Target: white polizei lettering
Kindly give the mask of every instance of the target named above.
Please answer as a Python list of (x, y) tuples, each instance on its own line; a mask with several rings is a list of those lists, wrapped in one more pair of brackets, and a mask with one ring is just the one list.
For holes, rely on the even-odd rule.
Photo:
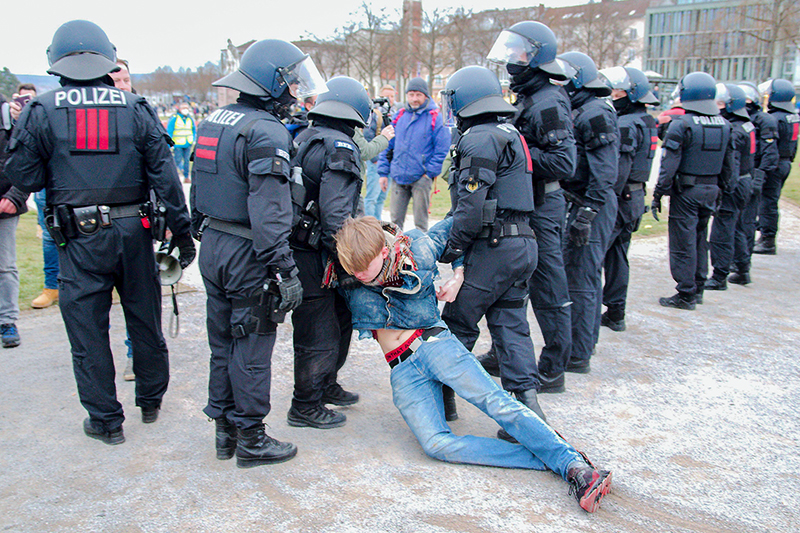
[(216, 110), (208, 116), (206, 120), (213, 123), (216, 123), (218, 115), (223, 111), (221, 110)]
[(245, 116), (244, 114), (222, 109), (219, 109), (211, 114), (205, 121), (226, 126), (234, 126), (241, 118)]
[(87, 89), (85, 88), (81, 88), (81, 93), (82, 101), (83, 105), (94, 105), (95, 103), (94, 99), (88, 99), (90, 98), (87, 94)]
[(57, 107), (61, 105), (61, 102), (65, 99), (66, 99), (67, 95), (65, 91), (57, 91), (55, 94), (55, 104)]
[(232, 126), (234, 125), (246, 115), (243, 115), (245, 114), (232, 112), (233, 116), (230, 121), (230, 125)]
[(723, 117), (717, 116), (692, 116), (693, 120), (695, 124), (708, 125), (724, 125), (725, 121)]
[(125, 97), (124, 92), (114, 89), (109, 90), (110, 100), (110, 104), (118, 104), (125, 105)]
[(76, 89), (70, 89), (67, 93), (67, 100), (69, 104), (77, 106), (81, 103), (81, 96), (80, 92)]
[(97, 93), (96, 100), (98, 104), (108, 104), (110, 103), (108, 99), (109, 91), (107, 88), (98, 88)]

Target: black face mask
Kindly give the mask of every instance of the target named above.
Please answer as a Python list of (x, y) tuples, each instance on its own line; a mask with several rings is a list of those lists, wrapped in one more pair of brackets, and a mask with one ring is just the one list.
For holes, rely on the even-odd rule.
[(283, 92), (275, 101), (275, 110), (280, 119), (287, 119), (291, 117), (291, 106), (296, 103), (297, 99), (291, 94), (288, 85)]
[(521, 65), (509, 63), (506, 66), (507, 72), (511, 75), (513, 84), (521, 84), (525, 83), (533, 78), (535, 71), (527, 65)]
[(746, 104), (746, 108), (749, 114), (752, 114), (762, 110), (760, 106), (756, 103), (754, 102), (750, 102)]
[(630, 109), (632, 103), (628, 96), (626, 96), (612, 101), (614, 107), (618, 115), (623, 114)]

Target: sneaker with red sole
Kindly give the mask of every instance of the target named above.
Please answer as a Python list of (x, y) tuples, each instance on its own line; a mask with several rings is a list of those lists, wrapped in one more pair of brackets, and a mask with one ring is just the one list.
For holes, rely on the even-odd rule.
[(595, 512), (599, 507), (602, 498), (609, 492), (612, 478), (612, 473), (609, 471), (600, 471), (588, 465), (583, 467), (577, 467), (569, 469), (567, 476), (567, 480), (570, 485), (570, 494), (574, 494), (581, 508), (590, 513)]

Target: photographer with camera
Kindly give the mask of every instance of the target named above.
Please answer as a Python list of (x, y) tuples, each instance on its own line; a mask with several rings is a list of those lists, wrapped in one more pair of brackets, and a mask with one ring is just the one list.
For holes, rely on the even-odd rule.
[(364, 138), (370, 144), (364, 146), (358, 145), (362, 152), (362, 158), (365, 162), (365, 174), (366, 188), (364, 200), (364, 207), (365, 215), (381, 220), (383, 207), (388, 191), (382, 188), (379, 182), (378, 167), (378, 155), (388, 148), (389, 141), (395, 136), (395, 131), (390, 119), (395, 111), (395, 99), (396, 91), (392, 85), (384, 85), (379, 92), (379, 97), (373, 99), (373, 116), (370, 126), (364, 130)]

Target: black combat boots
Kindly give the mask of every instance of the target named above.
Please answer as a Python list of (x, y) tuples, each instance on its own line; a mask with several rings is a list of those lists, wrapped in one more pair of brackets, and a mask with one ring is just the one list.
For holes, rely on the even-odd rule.
[(727, 290), (727, 282), (726, 277), (718, 277), (716, 272), (714, 273), (716, 274), (706, 281), (704, 285), (704, 290), (721, 291)]
[(683, 296), (679, 293), (667, 298), (660, 298), (659, 302), (661, 306), (687, 310), (695, 310), (696, 306), (694, 296)]
[(762, 235), (760, 239), (756, 243), (752, 252), (756, 254), (769, 255), (776, 255), (776, 247), (775, 236)]
[(297, 427), (311, 427), (319, 429), (331, 429), (340, 427), (345, 425), (346, 421), (346, 416), (342, 413), (329, 409), (320, 403), (309, 407), (298, 408), (293, 405), (290, 409), (287, 416), (287, 421), (290, 426)]
[(297, 448), (294, 444), (277, 441), (266, 434), (262, 423), (252, 428), (238, 431), (236, 448), (237, 466), (241, 468), (248, 468), (261, 465), (281, 463), (293, 458), (297, 452)]
[(224, 417), (215, 419), (216, 431), (216, 449), (217, 459), (222, 460), (226, 460), (232, 458), (236, 449), (237, 443), (237, 426)]
[(601, 326), (607, 327), (613, 331), (620, 332), (625, 331), (626, 327), (625, 320), (625, 306), (613, 306), (609, 305), (607, 311), (601, 315)]
[[(546, 418), (541, 408), (538, 403), (537, 392), (534, 388), (529, 390), (518, 392), (513, 392), (518, 401), (527, 407), (537, 415), (542, 421), (546, 423)], [(502, 428), (497, 433), (497, 438), (508, 441), (509, 442), (515, 443), (519, 442)]]
[(746, 285), (751, 283), (751, 278), (749, 272), (735, 272), (730, 274), (728, 278), (728, 282), (739, 285)]
[(486, 353), (476, 356), (477, 360), (488, 374), (495, 377), (500, 377), (499, 364), (495, 350), (494, 343)]
[(443, 385), (442, 390), (444, 408), (445, 418), (446, 421), (454, 421), (458, 419), (457, 407), (456, 406), (455, 395), (453, 389), (446, 385)]

